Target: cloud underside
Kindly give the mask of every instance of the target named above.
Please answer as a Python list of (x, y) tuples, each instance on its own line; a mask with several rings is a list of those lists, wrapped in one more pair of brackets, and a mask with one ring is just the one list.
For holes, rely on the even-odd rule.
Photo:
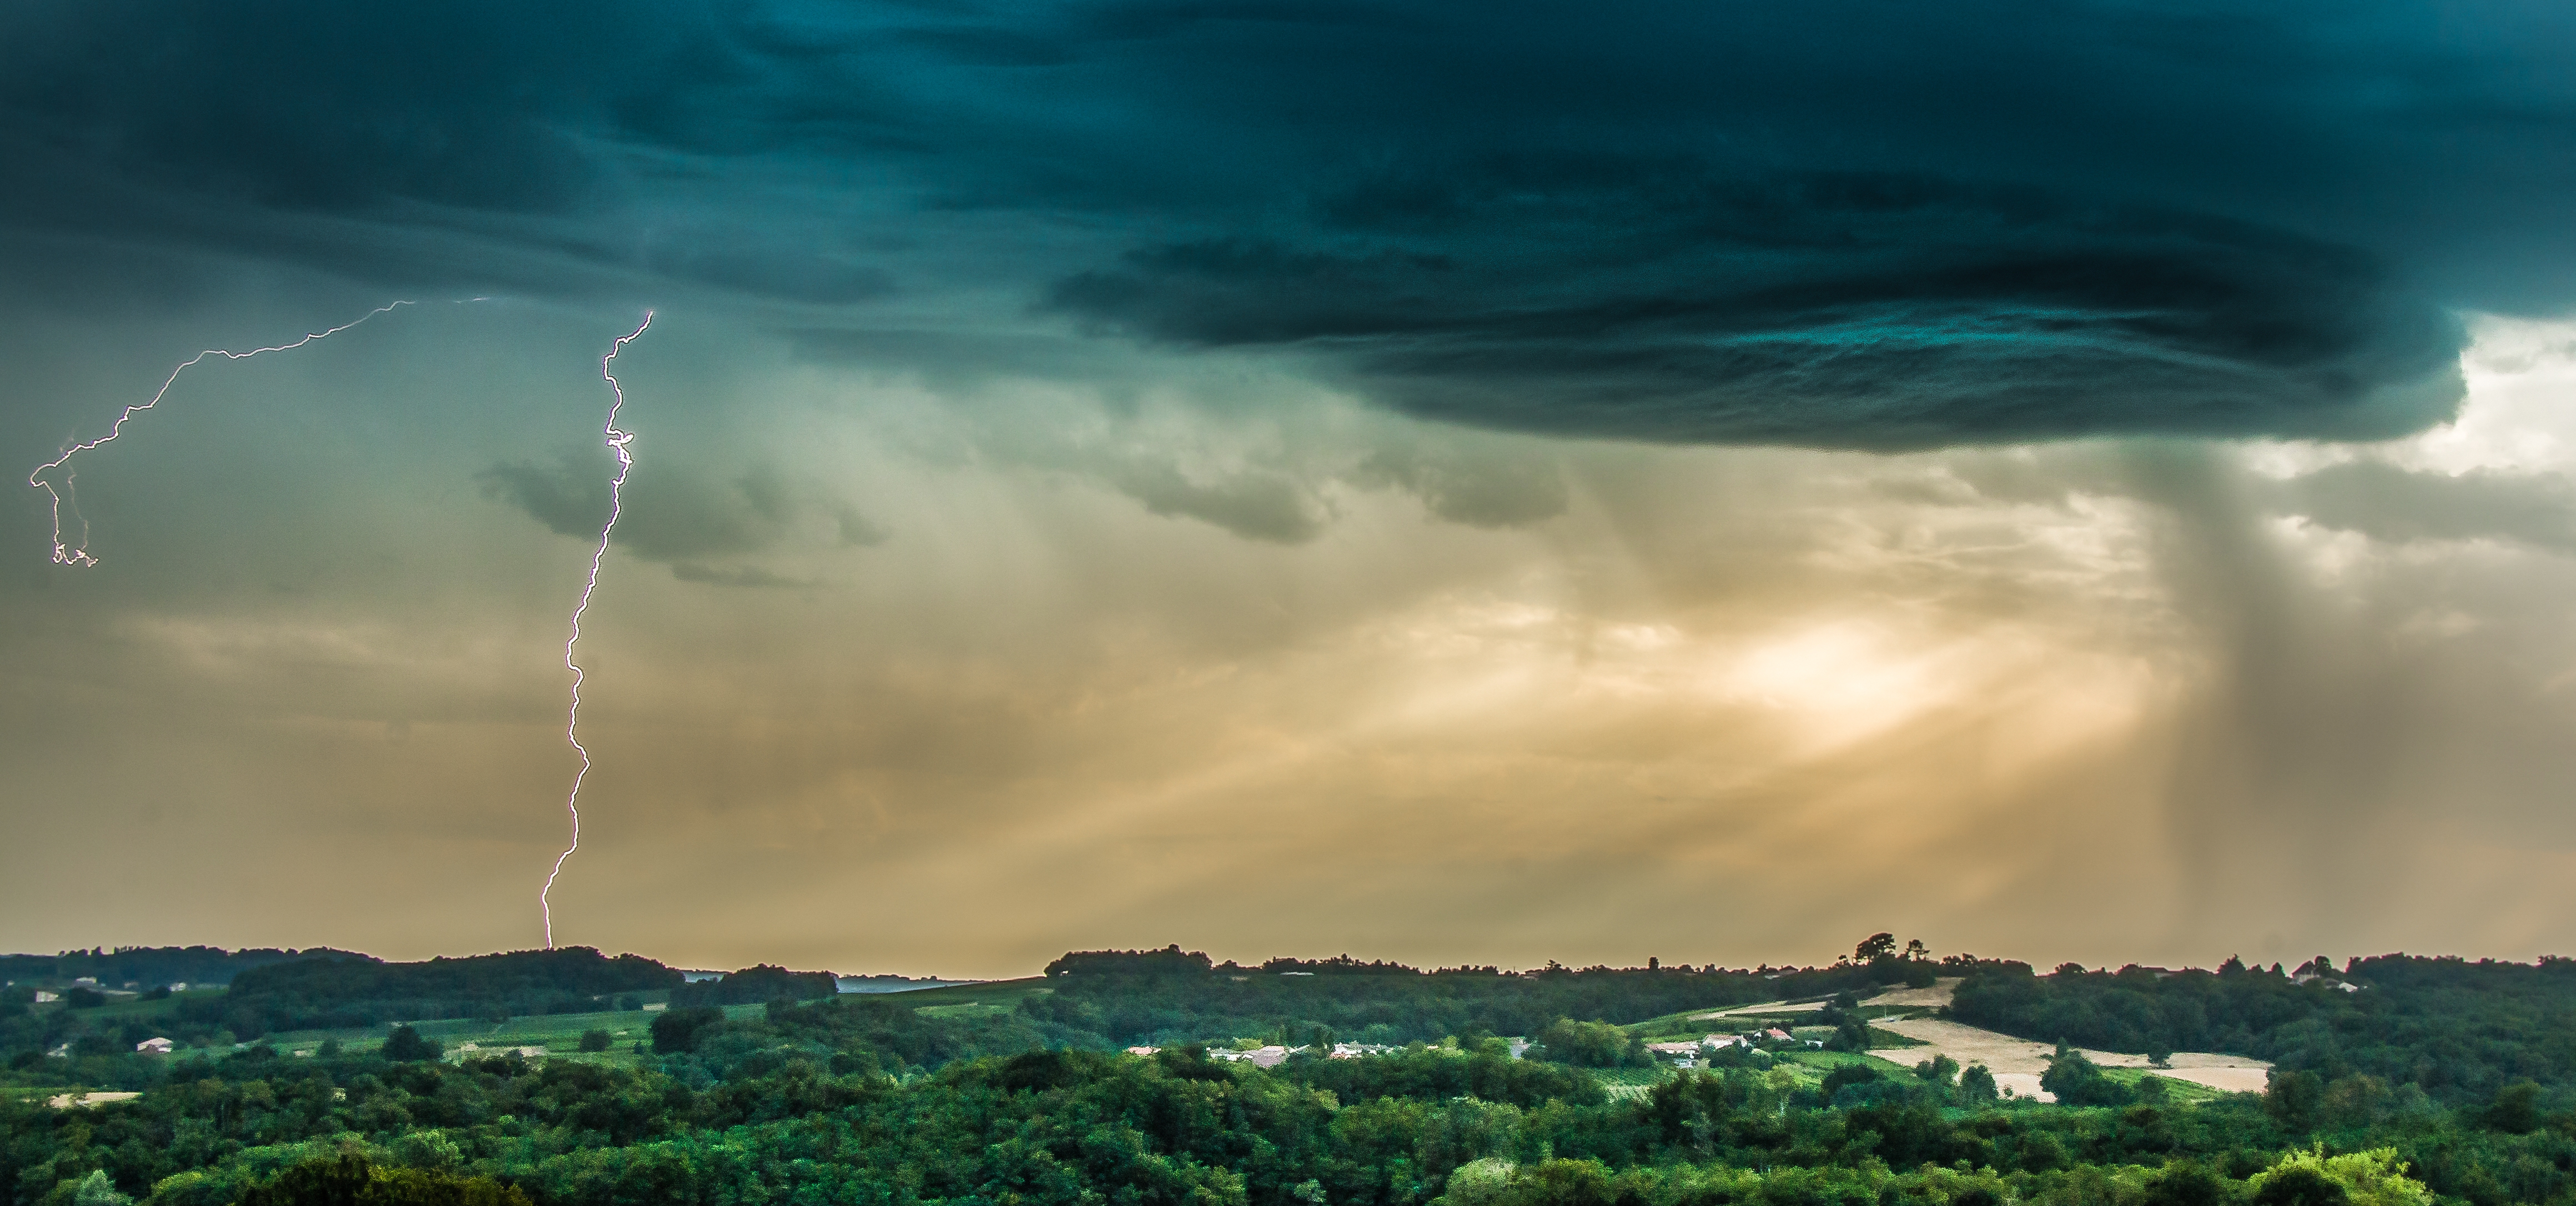
[[(708, 585), (762, 588), (808, 586), (813, 582), (730, 560), (769, 553), (802, 537), (820, 546), (861, 547), (882, 543), (888, 535), (853, 507), (767, 466), (757, 466), (727, 480), (714, 480), (683, 466), (657, 466), (651, 475), (636, 475), (624, 488), (613, 543), (638, 558), (669, 564), (676, 579)], [(513, 462), (490, 467), (476, 475), (488, 496), (518, 509), (560, 535), (596, 542), (610, 514), (613, 467), (568, 453), (551, 462)]]
[(2325, 468), (2281, 483), (2272, 502), (2276, 510), (2301, 516), (2323, 527), (2354, 532), (2389, 543), (2452, 540), (2488, 540), (2526, 545), (2556, 552), (2576, 552), (2576, 485), (2559, 473), (2517, 473), (2483, 470), (2454, 475), (2409, 470), (2376, 461), (2358, 461)]
[[(1202, 241), (1131, 252), (1118, 267), (1079, 273), (1053, 285), (1046, 306), (1096, 328), (1181, 347), (1298, 351), (1366, 395), (1419, 416), (1529, 431), (1678, 442), (1771, 443), (1888, 450), (2118, 433), (2386, 439), (2451, 417), (2461, 396), (2458, 323), (2396, 289), (2366, 256), (2280, 232), (2175, 215), (2074, 210), (2043, 196), (1964, 189), (1924, 176), (1695, 183), (1644, 195), (1617, 178), (1547, 196), (1488, 178), (1490, 204), (1445, 200), (1438, 238), (1408, 232), (1403, 215), (1368, 214), (1315, 236), (1377, 249), (1327, 252), (1275, 242)], [(1571, 226), (1576, 235), (1536, 242), (1522, 232)]]
[[(1221, 7), (1136, 0), (1025, 6), (497, 5), (356, 8), (299, 0), (222, 13), (119, 0), (21, 6), (0, 20), (0, 139), (18, 169), (0, 184), (0, 234), (58, 232), (223, 250), (383, 281), (578, 293), (654, 291), (791, 308), (801, 332), (918, 329), (931, 379), (975, 369), (969, 347), (1076, 337), (1135, 341), (1164, 354), (1269, 354), (1387, 407), (1462, 424), (1574, 436), (1884, 449), (2128, 434), (2382, 439), (2445, 420), (2457, 406), (2458, 309), (2535, 313), (2576, 305), (2562, 201), (2576, 179), (2576, 101), (2550, 83), (2576, 73), (2576, 41), (2545, 5), (2436, 17), (2390, 4), (2250, 14), (2236, 6), (2032, 10), (1996, 0), (1905, 11), (1832, 1), (1790, 10), (1455, 8), (1407, 3)], [(1082, 355), (1025, 356), (1015, 371), (1084, 374)]]

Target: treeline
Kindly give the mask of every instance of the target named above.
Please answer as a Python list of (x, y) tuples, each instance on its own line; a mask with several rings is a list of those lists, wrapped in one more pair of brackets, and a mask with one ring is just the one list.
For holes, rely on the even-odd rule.
[(1862, 944), (1868, 956), (1821, 968), (1783, 969), (1548, 967), (1518, 974), (1483, 968), (1421, 970), (1394, 963), (1275, 959), (1256, 967), (1213, 963), (1206, 954), (1180, 950), (1071, 952), (1047, 965), (1051, 994), (1026, 999), (1021, 1007), (1035, 1020), (1097, 1034), (1117, 1044), (1173, 1042), (1216, 1035), (1269, 1036), (1288, 1044), (1341, 1041), (1398, 1044), (1457, 1035), (1533, 1035), (1563, 1018), (1628, 1024), (1680, 1011), (1778, 999), (1817, 998), (1901, 984), (1930, 984), (1938, 975), (1965, 975), (1994, 964), (1964, 956), (1945, 961), (1906, 957), (1871, 943)]
[(1614, 1101), (1582, 1070), (1514, 1060), (1490, 1043), (1347, 1061), (1295, 1059), (1273, 1070), (1216, 1063), (1185, 1047), (1146, 1057), (1044, 1048), (1002, 1054), (985, 1044), (1030, 1040), (1025, 1017), (933, 1021), (871, 1004), (774, 1007), (758, 1018), (715, 1021), (643, 1069), (502, 1057), (452, 1065), (344, 1055), (288, 1061), (261, 1047), (216, 1061), (185, 1060), (140, 1100), (77, 1111), (0, 1102), (0, 1189), (15, 1206), (222, 1206), (316, 1200), (387, 1203), (408, 1192), (491, 1204), (517, 1194), (540, 1206), (791, 1203), (1110, 1202), (1152, 1206), (1540, 1206), (2408, 1206), (2432, 1195), (2473, 1206), (2576, 1199), (2576, 1117), (2546, 1112), (2538, 1098), (2449, 1111), (2418, 1092), (2335, 1113), (2247, 1095), (2189, 1107), (2144, 1102), (2099, 1109), (1962, 1103), (1931, 1078), (1856, 1077), (1819, 1091), (1778, 1068), (1681, 1075), (1640, 1097)]
[(226, 985), (243, 971), (272, 964), (315, 958), (365, 960), (369, 956), (330, 948), (225, 950), (213, 946), (75, 950), (53, 955), (20, 954), (0, 955), (0, 981), (23, 985), (38, 982), (67, 982), (87, 976), (112, 989), (132, 982), (143, 990), (182, 983), (200, 987)]
[(2340, 970), (2321, 957), (2290, 972), (2249, 968), (2232, 958), (2215, 971), (2093, 970), (2067, 965), (2044, 977), (2022, 969), (1988, 969), (1962, 983), (1950, 1010), (1958, 1020), (2041, 1041), (2063, 1040), (2100, 1049), (2145, 1054), (2206, 1050), (2255, 1056), (2333, 1082), (2364, 1074), (2390, 1086), (2413, 1085), (2437, 1099), (2454, 1104), (2485, 1100), (2511, 1082), (2528, 1079), (2550, 1087), (2576, 1084), (2576, 961), (2548, 957), (2535, 964), (2391, 955), (2350, 961)]
[(404, 963), (343, 959), (302, 960), (256, 968), (241, 973), (223, 998), (186, 1000), (178, 1007), (180, 1020), (222, 1025), (244, 1040), (275, 1030), (367, 1027), (394, 1021), (582, 1012), (606, 1008), (615, 994), (676, 988), (682, 974), (653, 960), (629, 954), (610, 958), (584, 946)]
[(801, 1001), (834, 996), (838, 991), (837, 979), (829, 972), (797, 972), (771, 965), (759, 965), (716, 978), (674, 986), (668, 1001), (673, 1008), (738, 1004), (765, 1004), (778, 1000)]

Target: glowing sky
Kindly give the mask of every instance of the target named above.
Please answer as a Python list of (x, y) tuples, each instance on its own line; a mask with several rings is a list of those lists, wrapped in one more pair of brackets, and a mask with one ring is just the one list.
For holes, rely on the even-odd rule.
[(44, 494), (21, 489), (0, 583), (0, 946), (328, 944), (405, 957), (534, 946), (537, 886), (562, 843), (564, 626), (608, 501), (598, 356), (657, 308), (619, 362), (638, 467), (583, 635), (584, 846), (553, 893), (556, 939), (699, 965), (1021, 975), (1066, 948), (1179, 942), (1227, 957), (1343, 953), (1429, 963), (1815, 961), (1880, 928), (1950, 951), (2115, 963), (2449, 951), (2525, 956), (2575, 945), (2576, 583), (2576, 246), (2576, 21), (2562, 5), (2205, 7), (2170, 4), (1601, 10), (1383, 5), (327, 6), (284, 0), (235, 14), (149, 3), (20, 6), (0, 21), (0, 447), (30, 467), (102, 427), (200, 348), (274, 344), (402, 297), (424, 302), (293, 353), (193, 369), (158, 411), (76, 465), (99, 567), (47, 565)]

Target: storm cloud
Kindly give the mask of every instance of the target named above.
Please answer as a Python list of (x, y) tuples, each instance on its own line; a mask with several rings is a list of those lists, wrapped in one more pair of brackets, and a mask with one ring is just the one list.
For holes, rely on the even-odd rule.
[[(1886, 449), (2123, 434), (2387, 438), (2446, 420), (2458, 406), (2459, 310), (2546, 314), (2576, 303), (2563, 205), (2576, 173), (2576, 18), (2562, 5), (2125, 4), (1892, 6), (1855, 0), (1773, 9), (1383, 4), (726, 5), (264, 4), (221, 10), (128, 0), (20, 5), (0, 21), (1, 235), (256, 254), (387, 285), (736, 300), (825, 345), (836, 331), (916, 330), (953, 354), (1051, 335), (1129, 341), (1160, 355), (1264, 358), (1389, 408), (1461, 424), (1573, 436)], [(1271, 539), (1296, 536), (1291, 512), (1250, 498), (1222, 502)], [(1139, 483), (1179, 509), (1219, 507)]]
[[(758, 466), (719, 481), (683, 467), (656, 466), (656, 472), (628, 482), (615, 534), (616, 547), (643, 559), (669, 563), (680, 580), (715, 585), (767, 587), (805, 585), (803, 581), (754, 566), (713, 566), (709, 561), (759, 555), (806, 534), (823, 544), (856, 548), (881, 543), (888, 535), (854, 507), (832, 499), (811, 484), (792, 481), (774, 467)], [(550, 462), (513, 462), (490, 467), (475, 475), (487, 495), (521, 510), (553, 532), (595, 543), (611, 509), (609, 473), (590, 457), (566, 454)]]

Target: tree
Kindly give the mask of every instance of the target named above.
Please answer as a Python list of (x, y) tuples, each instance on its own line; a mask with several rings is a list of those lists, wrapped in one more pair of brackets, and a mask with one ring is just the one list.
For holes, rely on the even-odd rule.
[(396, 1026), (392, 1030), (381, 1052), (385, 1059), (398, 1062), (435, 1060), (442, 1054), (442, 1047), (437, 1041), (421, 1035), (412, 1026)]
[(2226, 1199), (2226, 1187), (2222, 1179), (2193, 1160), (2175, 1160), (2167, 1163), (2162, 1170), (2148, 1180), (2144, 1188), (2144, 1206), (2219, 1206)]
[(2268, 1075), (2264, 1101), (2265, 1111), (2286, 1129), (2305, 1132), (2314, 1126), (2324, 1099), (2324, 1085), (2321, 1077), (2312, 1072), (2276, 1068)]
[(650, 1026), (653, 1050), (660, 1055), (693, 1052), (706, 1030), (721, 1025), (724, 1019), (723, 1010), (713, 1007), (669, 1009), (657, 1016)]
[(74, 1184), (70, 1194), (71, 1206), (130, 1206), (134, 1199), (117, 1189), (105, 1170), (91, 1171), (86, 1177)]
[(1871, 1036), (1866, 1022), (1856, 1015), (1846, 1015), (1838, 1025), (1829, 1046), (1837, 1050), (1849, 1052), (1865, 1052), (1871, 1048)]
[(1921, 961), (1930, 959), (1930, 952), (1924, 943), (1919, 939), (1908, 940), (1902, 956), (1911, 961)]
[[(2405, 1175), (2408, 1169), (2394, 1148), (2385, 1148), (2328, 1157), (2321, 1143), (2308, 1151), (2290, 1153), (2273, 1166), (2250, 1179), (2257, 1201), (2278, 1206), (2304, 1206), (2311, 1202), (2349, 1202), (2354, 1206), (2428, 1206), (2433, 1199), (2424, 1184)], [(2329, 1190), (2318, 1187), (2319, 1180), (2333, 1187)], [(2285, 1188), (2273, 1188), (2283, 1182), (2291, 1183)]]
[(579, 1041), (579, 1050), (586, 1053), (607, 1052), (612, 1045), (612, 1037), (609, 1032), (603, 1029), (590, 1029), (583, 1032)]
[(1875, 959), (1894, 955), (1897, 949), (1893, 933), (1881, 932), (1864, 939), (1855, 947), (1854, 962), (1867, 963)]
[(1972, 1108), (1996, 1101), (1998, 1094), (1997, 1084), (1991, 1071), (1981, 1063), (1970, 1065), (1960, 1073), (1956, 1094), (1960, 1103)]
[(2252, 1200), (2256, 1206), (2347, 1206), (2350, 1198), (2342, 1186), (2311, 1167), (2293, 1166), (2270, 1171), (2258, 1177)]
[(2080, 1051), (2061, 1041), (2047, 1069), (2041, 1076), (2041, 1088), (2054, 1095), (2060, 1104), (2074, 1106), (2109, 1106), (2127, 1104), (2133, 1097), (2128, 1089), (2110, 1078)]
[(239, 1206), (532, 1206), (522, 1190), (485, 1177), (468, 1177), (449, 1172), (379, 1167), (363, 1156), (351, 1154), (314, 1159), (289, 1167), (264, 1183), (252, 1186), (240, 1195)]
[(1534, 1058), (1586, 1067), (1614, 1067), (1645, 1062), (1643, 1040), (1617, 1026), (1602, 1022), (1579, 1022), (1568, 1019), (1560, 1019), (1532, 1036), (1538, 1044), (1528, 1054)]
[(2482, 1120), (2488, 1127), (2508, 1133), (2523, 1134), (2539, 1129), (2542, 1121), (2539, 1105), (2540, 1086), (2528, 1079), (2502, 1087), (2482, 1113)]
[(1960, 1072), (1960, 1064), (1945, 1054), (1936, 1054), (1933, 1058), (1918, 1063), (1914, 1069), (1917, 1076), (1928, 1083), (1946, 1089), (1956, 1083)]

